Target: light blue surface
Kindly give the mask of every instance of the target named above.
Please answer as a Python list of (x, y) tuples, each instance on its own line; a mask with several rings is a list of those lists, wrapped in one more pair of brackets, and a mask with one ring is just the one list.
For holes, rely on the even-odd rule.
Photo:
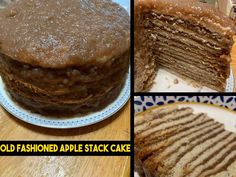
[(130, 0), (113, 0), (113, 2), (115, 2), (119, 4), (125, 8), (129, 13), (130, 15)]
[[(2, 80), (0, 76), (0, 103), (6, 110), (17, 118), (28, 123), (39, 126), (43, 127), (54, 128), (61, 128), (61, 129), (81, 127), (89, 125), (94, 124), (108, 118), (120, 110), (126, 103), (129, 100), (130, 96), (130, 73), (129, 73), (125, 84), (120, 94), (116, 100), (112, 103), (102, 110), (85, 116), (76, 116), (69, 118), (61, 118), (59, 119), (55, 117), (45, 117), (41, 115), (33, 113), (29, 111), (24, 109), (12, 100), (10, 96), (5, 89), (4, 82), (3, 84)], [(130, 7), (130, 1), (128, 0), (113, 0), (116, 2), (120, 4), (126, 9), (129, 11)]]

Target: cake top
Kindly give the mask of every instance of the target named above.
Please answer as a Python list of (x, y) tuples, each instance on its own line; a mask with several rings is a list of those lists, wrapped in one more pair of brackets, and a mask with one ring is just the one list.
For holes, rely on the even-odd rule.
[(236, 28), (232, 20), (227, 17), (227, 16), (213, 8), (209, 5), (198, 1), (199, 0), (135, 0), (135, 13), (140, 13), (140, 11), (151, 10), (149, 9), (156, 11), (161, 14), (169, 15), (174, 16), (180, 18), (184, 20), (189, 20), (193, 22), (194, 23), (199, 24), (213, 32), (221, 33), (222, 34), (231, 36), (235, 34), (236, 34)]
[(72, 66), (78, 66), (94, 64), (100, 64), (120, 55), (129, 49), (130, 45), (129, 39), (130, 31), (130, 22), (128, 12), (117, 4), (109, 0), (25, 0), (21, 0), (11, 4), (4, 9), (0, 11), (0, 52), (10, 57), (15, 60), (37, 66), (49, 68), (62, 68)]

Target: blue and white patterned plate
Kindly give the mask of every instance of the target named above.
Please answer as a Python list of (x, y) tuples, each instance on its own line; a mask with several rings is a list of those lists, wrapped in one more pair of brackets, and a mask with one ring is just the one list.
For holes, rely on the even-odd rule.
[(217, 105), (221, 107), (227, 108), (233, 111), (236, 111), (236, 96), (135, 96), (134, 99), (134, 105), (135, 113), (136, 113), (147, 110), (148, 109), (153, 106), (159, 106), (167, 104), (170, 104), (178, 102), (195, 102), (208, 104)]
[[(129, 99), (130, 95), (130, 73), (129, 73), (125, 84), (120, 94), (116, 100), (101, 111), (95, 112), (85, 116), (76, 116), (69, 118), (61, 118), (59, 119), (55, 117), (46, 117), (38, 114), (32, 113), (29, 111), (24, 109), (12, 100), (10, 96), (5, 89), (4, 84), (0, 76), (0, 103), (6, 110), (17, 118), (28, 123), (39, 126), (43, 127), (54, 128), (61, 128), (61, 129), (81, 127), (97, 123), (98, 122), (102, 121), (110, 117), (117, 112), (126, 104)], [(130, 6), (130, 1), (128, 0), (113, 0), (117, 3), (121, 5), (129, 12)], [(4, 3), (9, 1), (4, 0), (0, 0), (0, 7)]]

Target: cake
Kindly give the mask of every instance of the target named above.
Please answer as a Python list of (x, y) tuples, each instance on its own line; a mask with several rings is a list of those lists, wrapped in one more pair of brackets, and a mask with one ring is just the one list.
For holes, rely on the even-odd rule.
[(127, 77), (129, 64), (130, 46), (130, 22), (128, 12), (117, 4), (110, 1), (102, 0), (86, 0), (82, 1), (74, 0), (21, 0), (10, 4), (4, 9), (0, 11), (0, 72), (7, 90), (15, 101), (24, 107), (34, 112), (46, 115), (65, 115), (81, 113), (87, 113), (99, 110), (111, 103), (119, 94)]
[(236, 174), (236, 134), (225, 130), (224, 125), (216, 121), (203, 113), (193, 113), (192, 108), (186, 107), (180, 108), (168, 105), (149, 110), (141, 114), (135, 115), (135, 125), (134, 129), (135, 133), (135, 170), (139, 173), (140, 177), (234, 177)]
[[(226, 81), (230, 73), (231, 50), (234, 43), (233, 36), (236, 32), (236, 28), (232, 20), (227, 17), (207, 4), (202, 3), (196, 0), (135, 0), (135, 26), (135, 66), (134, 70), (135, 76), (135, 92), (148, 91), (153, 84), (154, 79), (156, 75), (157, 69), (162, 68), (190, 82), (213, 89), (217, 91), (224, 91), (226, 86)], [(156, 69), (152, 66), (155, 61)], [(143, 65), (138, 64), (143, 62)]]

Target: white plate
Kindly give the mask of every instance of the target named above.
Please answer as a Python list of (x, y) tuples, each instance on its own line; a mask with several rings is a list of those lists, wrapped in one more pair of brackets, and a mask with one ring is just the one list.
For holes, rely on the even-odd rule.
[[(225, 125), (225, 129), (229, 131), (234, 132), (236, 133), (236, 112), (228, 109), (226, 108), (220, 107), (215, 105), (211, 105), (202, 103), (175, 103), (173, 104), (178, 105), (179, 108), (184, 107), (189, 107), (193, 108), (195, 114), (196, 113), (207, 113), (208, 116), (215, 119), (215, 120), (224, 124)], [(139, 177), (138, 173), (136, 171), (134, 174), (134, 177)]]
[[(102, 110), (97, 112), (95, 112), (85, 116), (76, 116), (69, 118), (62, 118), (58, 119), (57, 117), (47, 117), (37, 114), (36, 114), (24, 109), (12, 100), (10, 96), (5, 89), (4, 84), (0, 76), (0, 103), (6, 110), (17, 118), (28, 123), (39, 126), (43, 127), (54, 128), (59, 128), (63, 129), (70, 128), (74, 128), (86, 126), (102, 121), (110, 117), (117, 112), (126, 104), (129, 99), (130, 95), (130, 71), (129, 73), (126, 82), (120, 94), (115, 101)], [(128, 0), (114, 0), (114, 1), (122, 6), (130, 13), (129, 11), (130, 7), (130, 1)], [(4, 2), (0, 0), (0, 5)]]
[[(214, 90), (210, 89), (206, 87), (195, 87), (189, 82), (184, 80), (173, 74), (172, 74), (165, 70), (161, 69), (159, 69), (157, 73), (157, 75), (154, 81), (155, 83), (151, 89), (150, 92), (217, 92)], [(232, 69), (231, 68), (230, 75), (230, 76), (227, 81), (226, 88), (225, 92), (233, 92), (234, 90), (234, 77)]]

